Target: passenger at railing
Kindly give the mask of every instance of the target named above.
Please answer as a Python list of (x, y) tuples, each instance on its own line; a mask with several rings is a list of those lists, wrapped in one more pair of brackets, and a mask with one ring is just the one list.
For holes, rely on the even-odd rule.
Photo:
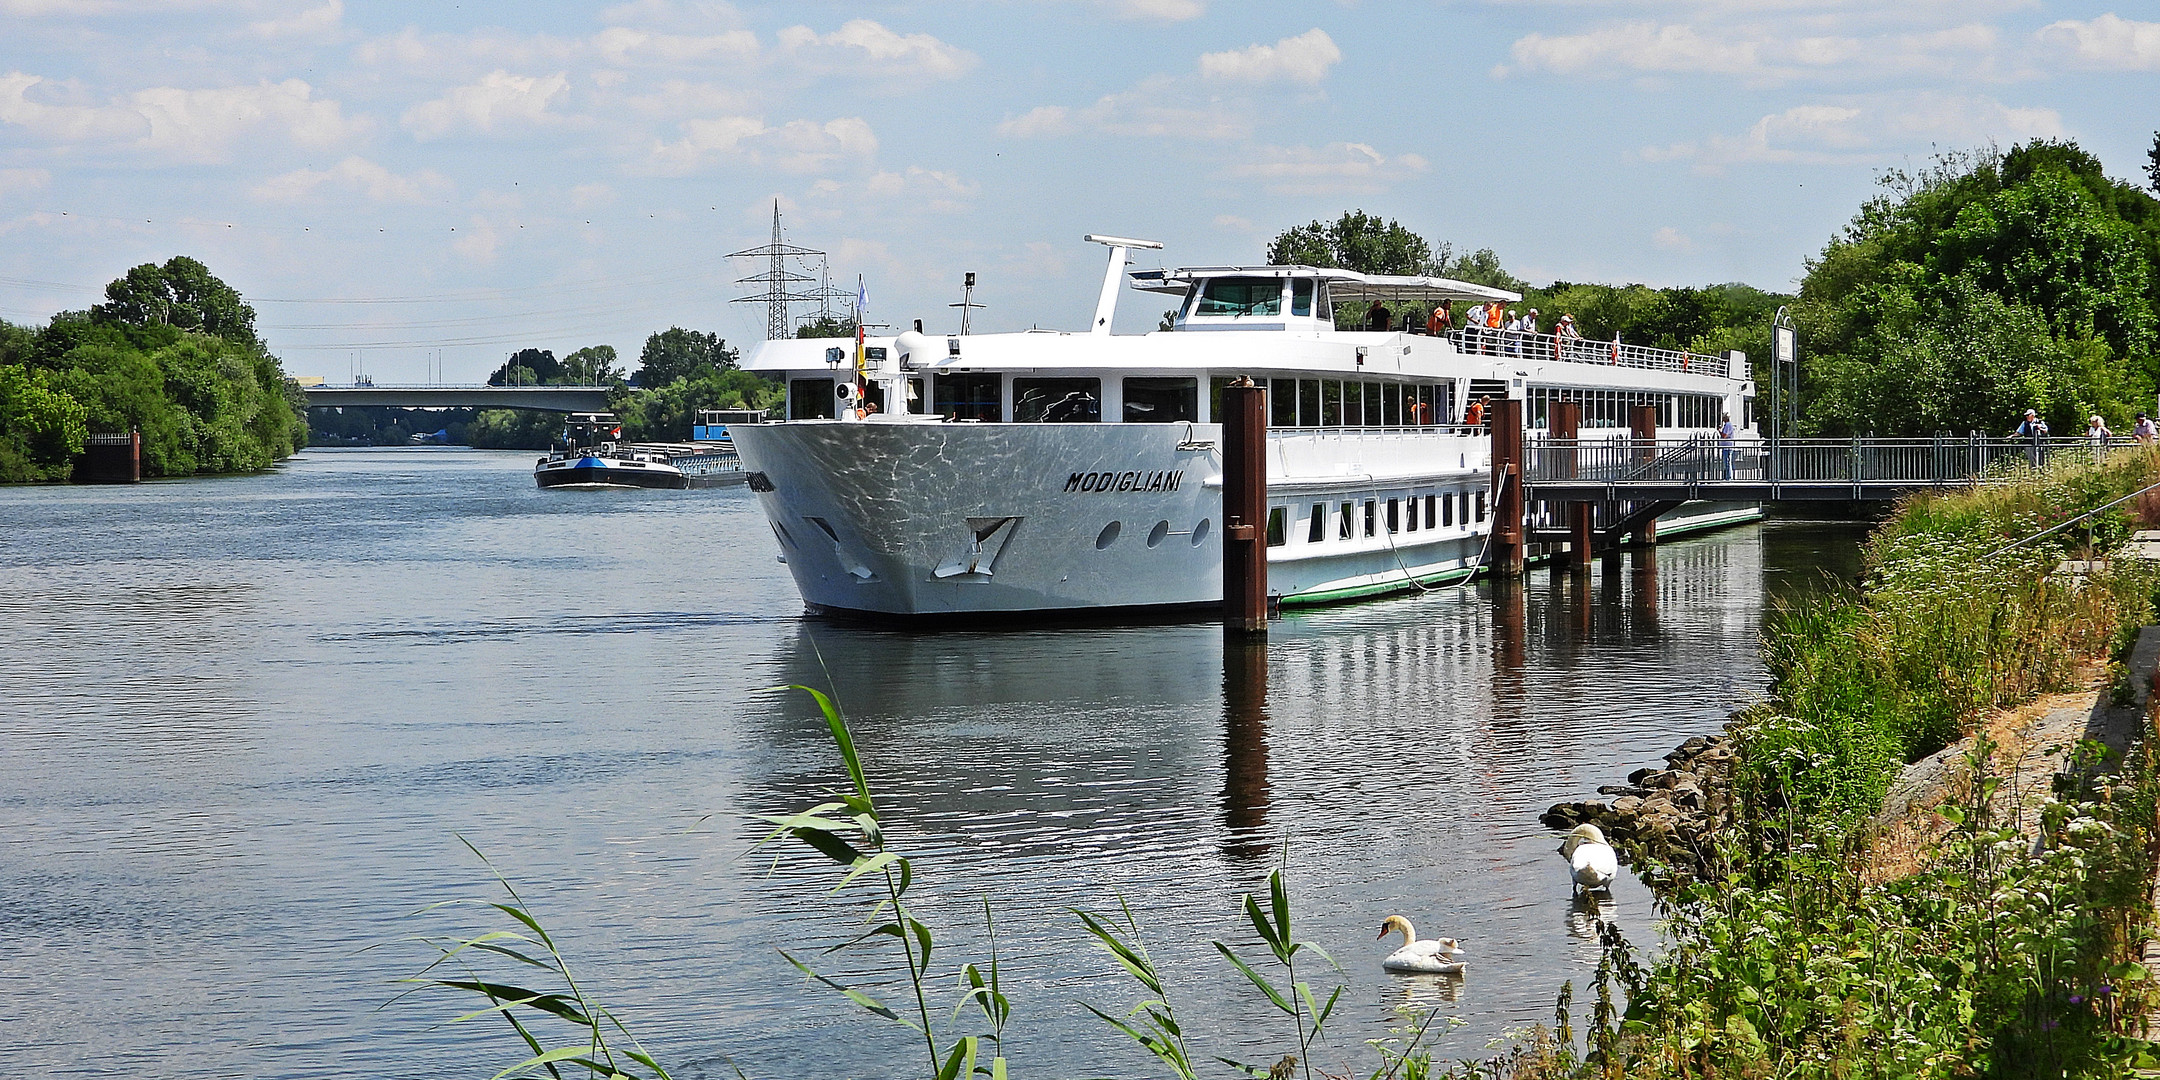
[(2144, 445), (2152, 445), (2155, 441), (2156, 434), (2160, 434), (2153, 421), (2145, 414), (2139, 413), (2133, 428), (2133, 436), (2137, 443)]
[(1451, 328), (1452, 318), (1446, 301), (1436, 304), (1427, 319), (1427, 333), (1434, 337), (1445, 337)]
[(1381, 300), (1375, 299), (1372, 303), (1367, 313), (1367, 330), (1377, 332), (1385, 332), (1390, 329), (1392, 318)]
[(1466, 426), (1476, 427), (1483, 426), (1490, 396), (1481, 396), (1478, 400), (1470, 404), (1465, 414), (1463, 422)]
[(1729, 413), (1723, 414), (1717, 432), (1723, 468), (1723, 480), (1733, 480), (1736, 428)]
[(1503, 327), (1505, 346), (1505, 354), (1512, 357), (1522, 355), (1522, 333), (1523, 321), (1517, 311), (1509, 310)]
[(1509, 313), (1501, 304), (1489, 304), (1484, 325), (1487, 331), (1484, 337), (1484, 352), (1489, 355), (1494, 353), (1499, 345), (1503, 326)]
[(1430, 421), (1430, 406), (1424, 400), (1417, 400), (1412, 402), (1410, 409), (1410, 423), (1414, 426), (1426, 426)]
[(2039, 416), (2035, 409), (2027, 409), (2024, 414), (2024, 419), (2013, 433), (2012, 438), (2027, 438), (2038, 439), (2045, 438), (2049, 432), (2048, 425)]
[(1465, 315), (1462, 345), (1463, 352), (1473, 353), (1481, 351), (1481, 332), (1485, 323), (1488, 305), (1484, 303), (1479, 303), (1468, 310)]
[(1564, 313), (1555, 328), (1555, 357), (1559, 359), (1574, 359), (1581, 347), (1580, 343), (1582, 336), (1573, 319), (1572, 314)]

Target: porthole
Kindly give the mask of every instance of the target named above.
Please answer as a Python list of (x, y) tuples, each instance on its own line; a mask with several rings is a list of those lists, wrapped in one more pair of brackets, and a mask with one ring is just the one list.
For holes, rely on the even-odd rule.
[(1204, 543), (1209, 536), (1211, 525), (1211, 519), (1202, 518), (1194, 527), (1190, 535), (1190, 542), (1192, 546), (1197, 547)]
[(1117, 521), (1112, 521), (1105, 526), (1098, 535), (1095, 545), (1098, 550), (1105, 550), (1117, 541), (1121, 530), (1121, 524)]
[(1145, 541), (1146, 547), (1152, 549), (1160, 545), (1169, 533), (1170, 527), (1168, 520), (1160, 520), (1151, 530)]

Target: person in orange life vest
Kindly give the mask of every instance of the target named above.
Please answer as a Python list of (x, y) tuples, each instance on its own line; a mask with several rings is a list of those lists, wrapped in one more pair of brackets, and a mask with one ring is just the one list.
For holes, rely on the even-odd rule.
[(1452, 320), (1445, 302), (1435, 305), (1427, 321), (1427, 333), (1434, 337), (1441, 337), (1446, 335), (1450, 328)]
[(1477, 401), (1472, 403), (1466, 411), (1463, 423), (1470, 426), (1481, 426), (1484, 422), (1484, 417), (1489, 397), (1481, 396)]
[(1421, 426), (1428, 423), (1430, 408), (1426, 402), (1419, 400), (1413, 402), (1410, 408), (1412, 425)]

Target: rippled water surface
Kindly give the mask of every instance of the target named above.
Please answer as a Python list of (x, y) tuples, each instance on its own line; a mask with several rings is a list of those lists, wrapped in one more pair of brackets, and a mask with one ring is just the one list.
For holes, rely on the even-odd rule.
[[(916, 854), (927, 916), (954, 939), (938, 965), (979, 955), (982, 899), (991, 901), (1016, 1013), (1008, 1052), (1022, 1075), (1152, 1075), (1148, 1061), (1074, 1003), (1122, 1012), (1138, 995), (1082, 937), (1067, 909), (1131, 903), (1204, 1052), (1274, 1060), (1283, 1024), (1213, 953), (1212, 939), (1255, 948), (1235, 904), (1287, 859), (1299, 929), (1342, 962), (1346, 1012), (1323, 1063), (1348, 1057), (1422, 1003), (1457, 1021), (1438, 1048), (1458, 1057), (1549, 1013), (1561, 982), (1585, 978), (1597, 957), (1538, 809), (1619, 780), (1761, 691), (1757, 627), (1772, 592), (1852, 569), (1853, 528), (1778, 522), (1675, 543), (1581, 579), (1539, 570), (1521, 588), (1457, 590), (1291, 616), (1259, 651), (1229, 649), (1212, 625), (909, 635), (804, 619), (767, 527), (747, 492), (536, 492), (524, 453), (313, 450), (269, 476), (107, 488), (0, 489), (0, 1026), (17, 1073), (54, 1075), (487, 1077), (521, 1056), (502, 1028), (442, 1022), (470, 1006), (425, 994), (385, 1006), (432, 953), (403, 939), (488, 927), (475, 912), (415, 910), (494, 888), (463, 836), (519, 886), (590, 982), (680, 1076), (809, 1077), (919, 1074), (920, 1043), (801, 980), (776, 949), (815, 951), (855, 933), (863, 908), (822, 896), (834, 875), (791, 848), (752, 854), (753, 814), (799, 809), (843, 781), (820, 719), (792, 682), (837, 690), (901, 845)], [(1383, 976), (1375, 928), (1390, 913), (1463, 940), (1473, 963), (1462, 981)], [(1644, 941), (1653, 938), (1647, 893), (1625, 880), (1610, 914)], [(884, 968), (851, 951), (822, 961), (835, 974), (897, 997)]]

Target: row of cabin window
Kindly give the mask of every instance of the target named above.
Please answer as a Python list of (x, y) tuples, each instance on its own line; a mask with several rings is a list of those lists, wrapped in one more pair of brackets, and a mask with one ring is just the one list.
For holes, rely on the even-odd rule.
[(1597, 390), (1562, 387), (1532, 386), (1527, 395), (1528, 427), (1548, 430), (1551, 426), (1551, 404), (1562, 401), (1576, 401), (1582, 404), (1581, 428), (1630, 428), (1629, 407), (1652, 404), (1658, 408), (1659, 428), (1708, 429), (1718, 427), (1723, 413), (1724, 399), (1715, 395), (1669, 393), (1633, 390)]
[[(1419, 532), (1421, 520), (1426, 531), (1455, 527), (1458, 520), (1466, 527), (1475, 522), (1484, 522), (1488, 516), (1487, 492), (1465, 492), (1389, 498), (1384, 502), (1386, 533)], [(1359, 528), (1359, 504), (1354, 501), (1340, 501), (1332, 511), (1329, 502), (1313, 503), (1306, 521), (1305, 543), (1320, 543), (1327, 539), (1329, 518), (1335, 518), (1335, 538), (1346, 540), (1377, 535), (1381, 520), (1381, 502), (1376, 499), (1365, 499), (1362, 504), (1362, 532)], [(1280, 547), (1288, 544), (1287, 507), (1277, 506), (1270, 509), (1266, 538), (1267, 547)]]
[[(1279, 427), (1316, 426), (1390, 426), (1443, 422), (1452, 416), (1452, 385), (1305, 379), (1259, 380), (1261, 387), (1271, 389), (1271, 425)], [(1101, 379), (1093, 377), (1017, 377), (1012, 378), (1012, 422), (1100, 422)], [(909, 379), (910, 409), (958, 420), (1003, 421), (1002, 376), (994, 373), (947, 373), (934, 378), (930, 407), (923, 408), (924, 379), (915, 376)], [(1124, 377), (1122, 419), (1126, 423), (1192, 422), (1199, 420), (1196, 377)], [(830, 419), (836, 415), (836, 384), (832, 378), (792, 379), (789, 388), (789, 419)], [(1210, 380), (1211, 416), (1221, 416), (1221, 391), (1234, 380), (1220, 377)], [(886, 407), (882, 383), (867, 386), (868, 400), (882, 412)]]

